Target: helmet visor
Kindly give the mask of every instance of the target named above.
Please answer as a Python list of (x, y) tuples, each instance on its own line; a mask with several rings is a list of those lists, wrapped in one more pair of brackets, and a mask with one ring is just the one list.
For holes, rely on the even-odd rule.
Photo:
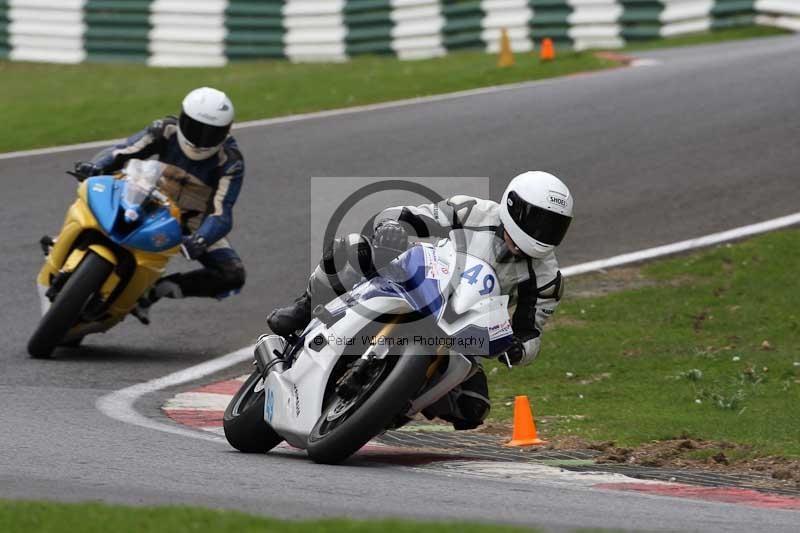
[(224, 126), (215, 126), (203, 123), (196, 120), (182, 112), (179, 119), (179, 127), (185, 138), (193, 145), (198, 148), (211, 148), (220, 145), (228, 135), (230, 129), (230, 125)]
[(507, 206), (510, 217), (528, 236), (546, 245), (558, 246), (565, 236), (573, 218), (534, 205), (523, 200), (515, 191), (510, 191), (508, 197)]

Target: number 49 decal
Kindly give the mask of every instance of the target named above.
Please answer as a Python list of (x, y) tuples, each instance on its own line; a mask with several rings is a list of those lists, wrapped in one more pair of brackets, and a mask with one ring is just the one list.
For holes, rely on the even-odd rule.
[[(468, 269), (462, 273), (461, 278), (466, 279), (470, 285), (474, 285), (477, 281), (483, 266), (481, 263)], [(490, 273), (484, 276), (482, 281), (483, 289), (479, 291), (479, 295), (485, 295), (491, 293), (495, 286), (495, 277)]]

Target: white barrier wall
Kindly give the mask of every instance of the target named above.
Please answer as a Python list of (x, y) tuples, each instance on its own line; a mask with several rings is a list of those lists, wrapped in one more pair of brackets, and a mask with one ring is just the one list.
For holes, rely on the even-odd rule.
[(793, 31), (800, 32), (800, 0), (757, 0), (755, 4), (756, 11), (759, 15), (756, 20), (760, 24), (778, 26)]
[(573, 10), (568, 19), (569, 25), (569, 36), (574, 44), (574, 48), (580, 50), (594, 48), (618, 48), (625, 45), (621, 35), (621, 27), (619, 21), (623, 13), (622, 3), (612, 0), (568, 0)]
[(343, 11), (345, 0), (289, 0), (284, 4), (283, 14), (286, 31), (284, 36), (285, 56), (294, 61), (344, 61), (347, 57), (345, 51), (345, 39), (347, 30), (344, 24)]
[(481, 22), (481, 39), (486, 45), (487, 53), (498, 53), (501, 33), (502, 29), (507, 29), (512, 49), (515, 52), (528, 52), (534, 47), (530, 35), (530, 22), (533, 16), (533, 11), (527, 0), (482, 0), (481, 8), (485, 15)]
[(439, 2), (428, 0), (391, 0), (391, 6), (390, 19), (392, 24), (391, 35), (391, 48), (400, 59), (415, 59), (440, 56), (446, 53), (442, 38), (442, 33), (445, 23)]
[(660, 20), (662, 24), (660, 35), (666, 37), (689, 33), (706, 31), (712, 28), (711, 10), (714, 6), (714, 0), (663, 0), (665, 5), (664, 11), (661, 13)]
[(498, 50), (501, 31), (507, 29), (514, 52), (530, 51), (543, 37), (550, 37), (559, 45), (576, 49), (617, 48), (632, 40), (665, 37), (724, 27), (748, 25), (757, 22), (800, 31), (800, 0), (0, 0), (0, 57), (7, 56), (13, 60), (75, 63), (83, 61), (144, 61), (155, 66), (220, 66), (232, 59), (276, 57), (299, 61), (342, 61), (357, 54), (392, 54), (404, 59), (436, 57), (459, 48), (482, 48), (494, 54)]
[(86, 54), (83, 44), (83, 35), (86, 29), (83, 19), (83, 7), (86, 0), (8, 0), (6, 15), (9, 21), (7, 32), (10, 49), (9, 58), (18, 61), (38, 61), (62, 63), (77, 63), (85, 60)]
[(225, 10), (227, 6), (227, 0), (154, 0), (150, 7), (149, 56), (148, 63), (155, 66), (221, 66), (227, 62), (224, 43), (226, 33), (225, 24)]

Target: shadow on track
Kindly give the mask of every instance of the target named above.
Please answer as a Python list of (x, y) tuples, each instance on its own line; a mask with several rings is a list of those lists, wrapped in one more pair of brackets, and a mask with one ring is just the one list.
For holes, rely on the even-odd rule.
[[(366, 468), (370, 469), (394, 466), (422, 466), (440, 462), (459, 460), (475, 460), (475, 458), (462, 456), (456, 454), (431, 452), (424, 450), (408, 450), (396, 448), (388, 448), (384, 450), (363, 449), (339, 465), (316, 465), (321, 468), (331, 468), (344, 470), (348, 468)], [(244, 454), (232, 449), (223, 452), (228, 457), (238, 456), (245, 460), (249, 460), (265, 458), (296, 462), (311, 463), (311, 459), (302, 450), (288, 449), (280, 449), (264, 454)]]
[[(168, 349), (142, 346), (138, 347), (114, 345), (84, 345), (77, 347), (58, 347), (51, 358), (43, 361), (50, 361), (54, 363), (69, 361), (70, 362), (117, 362), (150, 363), (154, 361), (165, 362), (186, 362), (195, 359), (195, 354)], [(23, 357), (28, 357), (26, 352)]]

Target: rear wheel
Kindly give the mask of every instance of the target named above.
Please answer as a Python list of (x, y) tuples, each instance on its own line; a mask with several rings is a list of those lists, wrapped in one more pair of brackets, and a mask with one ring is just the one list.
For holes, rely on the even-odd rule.
[(48, 310), (42, 318), (28, 343), (28, 353), (35, 358), (47, 358), (62, 341), (70, 329), (79, 321), (81, 313), (94, 296), (98, 293), (101, 287), (113, 270), (114, 265), (93, 252), (89, 251), (66, 282)]
[(252, 373), (231, 400), (224, 414), (223, 421), (224, 432), (227, 440), (233, 447), (242, 452), (249, 453), (264, 453), (275, 447), (283, 440), (264, 420), (265, 400), (264, 382), (259, 371)]
[(425, 383), (427, 370), (432, 358), (428, 356), (409, 353), (401, 355), (389, 355), (385, 359), (371, 361), (368, 375), (358, 393), (354, 397), (343, 398), (333, 391), (320, 417), (308, 437), (308, 454), (315, 462), (333, 464), (343, 461), (384, 430), (408, 407), (411, 399)]

